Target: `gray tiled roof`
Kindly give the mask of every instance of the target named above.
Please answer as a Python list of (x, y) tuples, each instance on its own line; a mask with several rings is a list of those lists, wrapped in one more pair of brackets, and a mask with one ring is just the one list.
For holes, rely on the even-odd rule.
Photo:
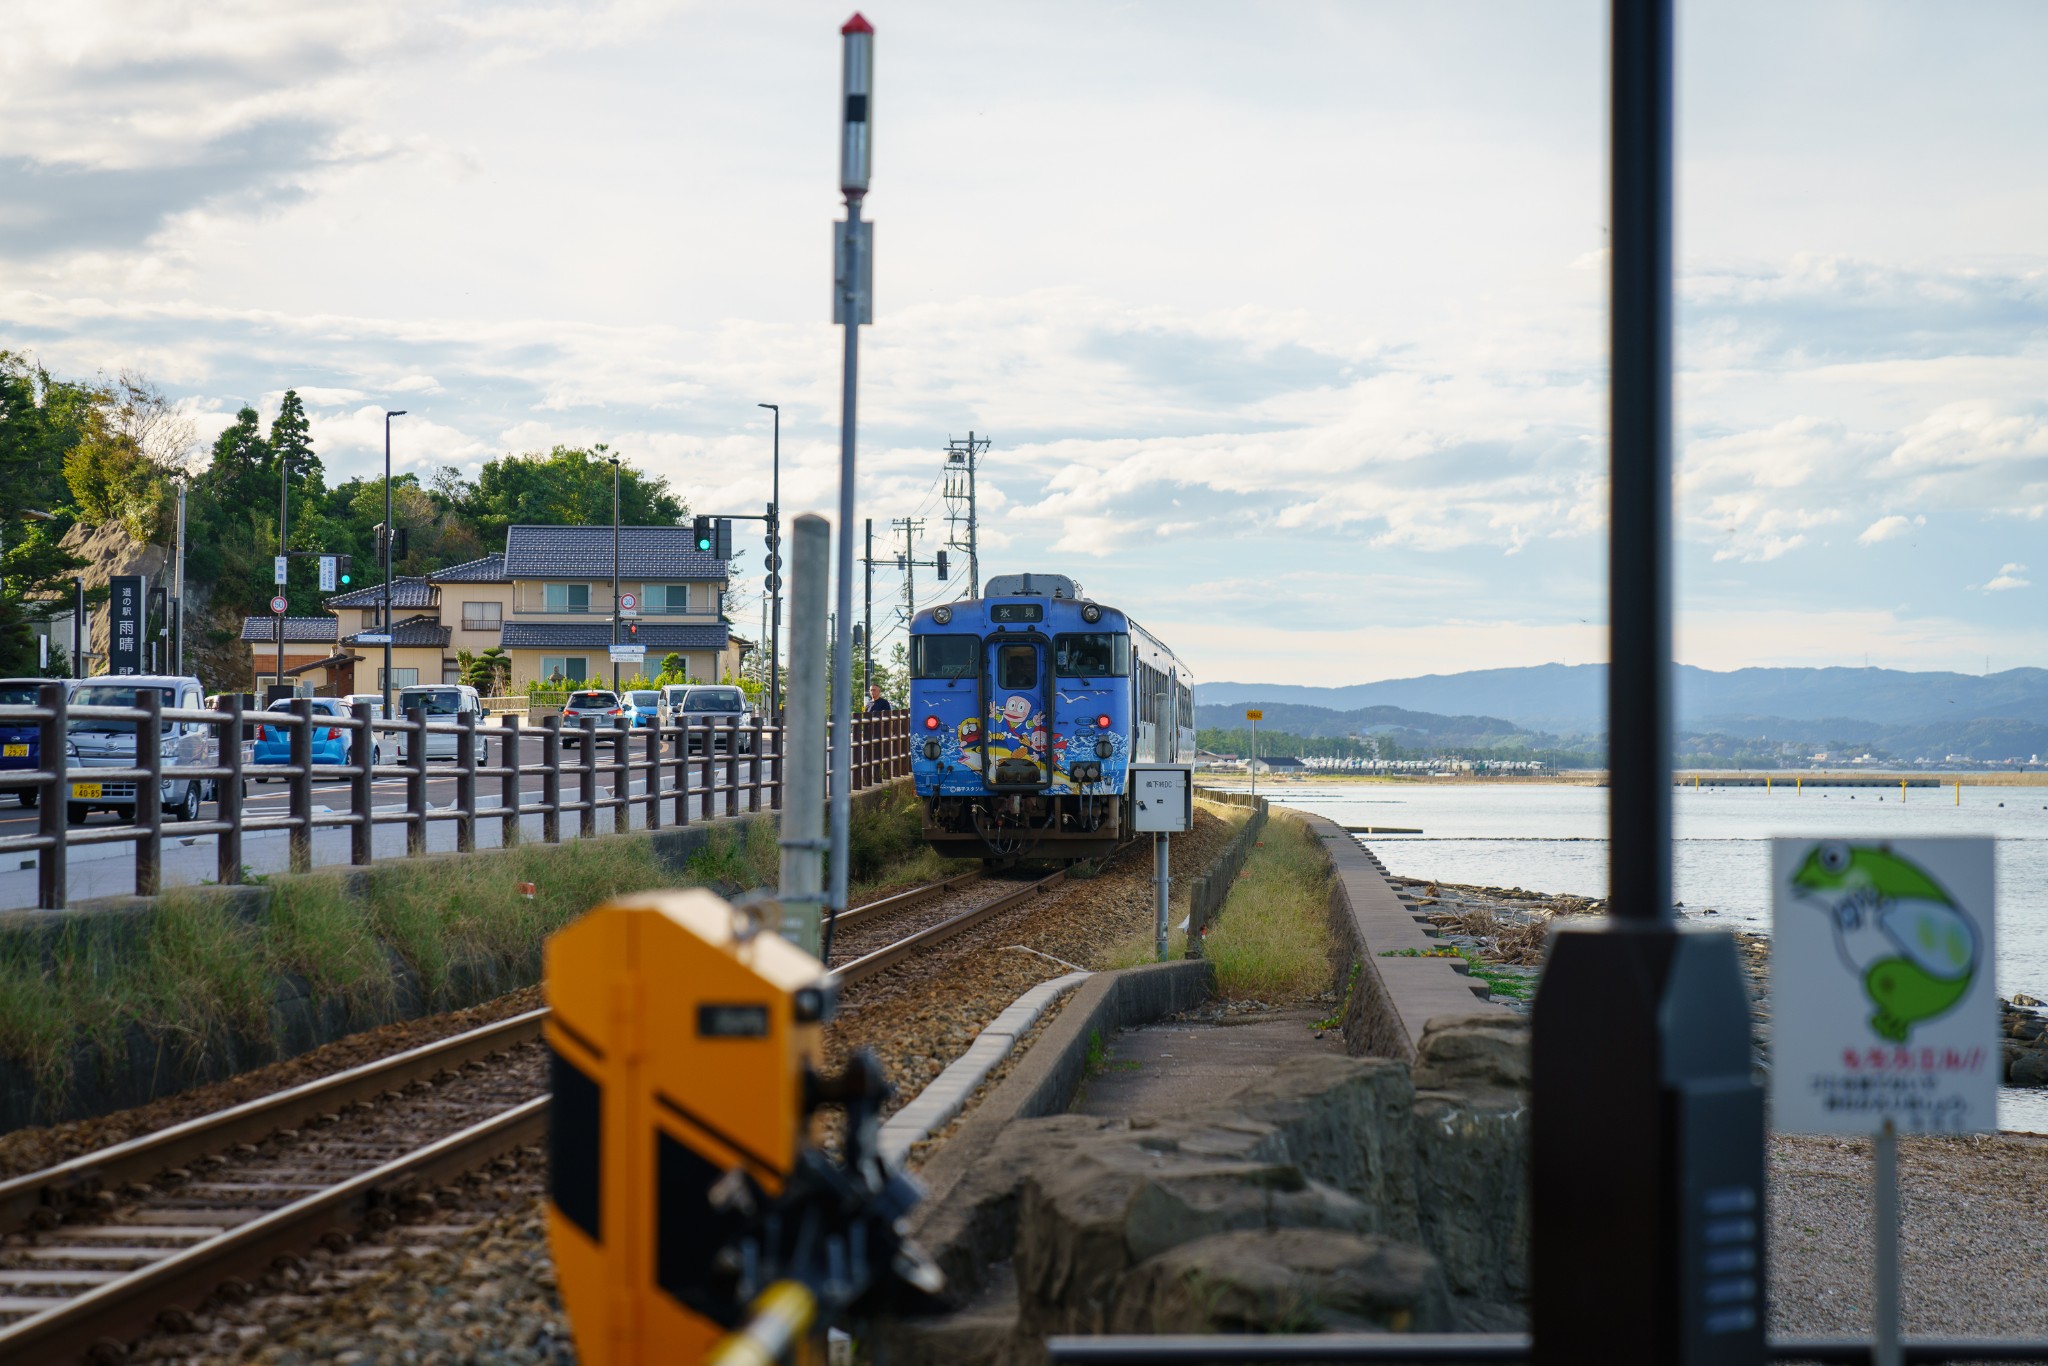
[(507, 582), (505, 570), (506, 557), (501, 553), (494, 552), (481, 558), (439, 570), (428, 577), (434, 582)]
[[(393, 645), (401, 647), (446, 647), (451, 639), (451, 629), (430, 617), (419, 615), (395, 621), (391, 632)], [(354, 648), (375, 649), (381, 647), (361, 644), (359, 634), (346, 637), (343, 643)], [(371, 628), (371, 633), (376, 633), (375, 628)]]
[[(614, 562), (613, 529), (609, 526), (514, 526), (508, 529), (503, 573), (507, 579), (562, 578), (598, 579), (611, 577)], [(619, 571), (622, 578), (634, 580), (726, 580), (727, 563), (693, 548), (689, 527), (623, 527), (619, 537)]]
[[(604, 650), (613, 642), (610, 622), (585, 624), (538, 622), (506, 622), (501, 631), (502, 648), (562, 648)], [(724, 624), (680, 625), (641, 622), (636, 642), (645, 645), (651, 654), (680, 650), (713, 650), (725, 648), (730, 635)], [(622, 627), (621, 640), (627, 639)]]
[[(418, 576), (399, 576), (391, 582), (392, 604), (394, 608), (415, 608), (437, 606), (439, 595), (427, 578)], [(384, 601), (384, 587), (382, 583), (354, 589), (328, 598), (324, 602), (329, 608), (356, 609), (381, 607)]]
[[(287, 643), (317, 643), (332, 644), (338, 639), (339, 619), (329, 616), (307, 617), (288, 617), (284, 618), (284, 637)], [(273, 643), (277, 640), (276, 617), (267, 614), (245, 616), (240, 639), (243, 641)]]

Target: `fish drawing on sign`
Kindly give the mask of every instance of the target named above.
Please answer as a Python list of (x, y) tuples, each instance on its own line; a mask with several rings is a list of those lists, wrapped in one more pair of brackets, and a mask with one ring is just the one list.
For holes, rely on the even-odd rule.
[(1884, 846), (1831, 841), (1814, 845), (1794, 874), (1791, 885), (1799, 896), (1819, 901), (1831, 918), (1837, 952), (1846, 966), (1856, 974), (1875, 1010), (1868, 1023), (1879, 1037), (1894, 1044), (1907, 1042), (1913, 1027), (1947, 1013), (1964, 999), (1980, 966), (1980, 935), (1970, 917), (1948, 892), (1919, 865)]

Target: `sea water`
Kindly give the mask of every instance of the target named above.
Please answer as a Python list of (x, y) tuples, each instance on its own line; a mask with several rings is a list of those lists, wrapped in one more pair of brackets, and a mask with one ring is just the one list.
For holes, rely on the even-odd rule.
[[(1874, 839), (1913, 836), (1988, 836), (1996, 839), (1999, 990), (2048, 998), (2048, 787), (1962, 787), (1959, 806), (1954, 788), (1796, 788), (1790, 777), (1771, 788), (1676, 787), (1673, 794), (1675, 896), (1689, 921), (1770, 930), (1769, 840), (1776, 836)], [(1505, 783), (1319, 783), (1312, 781), (1261, 784), (1261, 795), (1344, 824), (1417, 828), (1420, 834), (1358, 836), (1398, 875), (1593, 897), (1606, 895), (1608, 789), (1587, 786)], [(2008, 1128), (2048, 1133), (2048, 1091), (2007, 1087), (2001, 1100), (2001, 1122)]]

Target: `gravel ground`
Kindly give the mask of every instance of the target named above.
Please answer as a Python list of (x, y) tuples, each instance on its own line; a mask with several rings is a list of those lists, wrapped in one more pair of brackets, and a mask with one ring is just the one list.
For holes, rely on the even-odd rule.
[[(219, 1297), (191, 1319), (138, 1346), (137, 1360), (290, 1363), (553, 1363), (574, 1361), (552, 1277), (541, 1200), (544, 1162), (531, 1150), (407, 1210), (408, 1221), (296, 1260), (241, 1297)], [(860, 1046), (874, 1047), (898, 1092), (891, 1109), (914, 1095), (965, 1049), (986, 1022), (1032, 986), (1115, 949), (1151, 922), (1152, 900), (1150, 850), (1133, 846), (1092, 876), (1076, 878), (913, 961), (851, 987), (825, 1042), (833, 1063)], [(0, 1158), (24, 1170), (534, 1006), (537, 993), (527, 992), (470, 1012), (397, 1026), (123, 1115), (0, 1139)], [(1228, 825), (1198, 808), (1196, 830), (1174, 839), (1173, 864), (1183, 872), (1209, 866), (1229, 836)]]
[[(1904, 1327), (1911, 1334), (2048, 1337), (2048, 1298), (2040, 1293), (2048, 1250), (2048, 1137), (2009, 1133), (1952, 1138), (1906, 1138), (1901, 1141), (1900, 1184)], [(1768, 1139), (1770, 1333), (1793, 1336), (1866, 1335), (1871, 1331), (1871, 1144), (1865, 1140), (1774, 1133)], [(1504, 888), (1431, 883), (1424, 879), (1394, 878), (1396, 890), (1431, 912), (1447, 942), (1471, 947), (1504, 971), (1538, 972), (1542, 929), (1553, 915), (1600, 912), (1603, 903)], [(1767, 1071), (1771, 1008), (1768, 992), (1768, 936), (1733, 930), (1752, 999), (1757, 1069)]]

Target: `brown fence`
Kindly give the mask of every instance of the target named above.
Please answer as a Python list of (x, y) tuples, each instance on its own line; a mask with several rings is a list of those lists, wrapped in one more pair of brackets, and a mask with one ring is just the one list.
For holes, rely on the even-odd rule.
[[(510, 714), (481, 727), (472, 713), (438, 722), (413, 709), (402, 719), (377, 719), (369, 703), (357, 703), (349, 716), (315, 715), (304, 698), (287, 711), (246, 712), (238, 695), (218, 711), (165, 709), (159, 691), (142, 689), (135, 707), (71, 707), (64, 683), (44, 684), (35, 707), (0, 707), (0, 720), (38, 727), (40, 768), (0, 772), (0, 793), (35, 790), (40, 814), (36, 834), (0, 837), (0, 855), (34, 852), (38, 867), (38, 907), (60, 910), (66, 901), (70, 847), (124, 842), (134, 846), (134, 892), (145, 897), (161, 891), (165, 786), (185, 779), (208, 783), (218, 796), (216, 816), (172, 826), (174, 837), (213, 836), (217, 842), (217, 882), (231, 885), (244, 881), (243, 836), (252, 832), (287, 830), (291, 872), (310, 871), (315, 830), (343, 826), (351, 831), (350, 864), (372, 863), (375, 826), (402, 823), (409, 857), (425, 851), (430, 822), (453, 822), (457, 852), (473, 851), (478, 821), (499, 821), (503, 845), (517, 841), (522, 818), (538, 814), (547, 843), (561, 840), (563, 817), (574, 817), (576, 838), (599, 834), (599, 812), (609, 812), (612, 832), (627, 830), (636, 806), (644, 829), (691, 824), (693, 802), (701, 800), (700, 820), (782, 808), (783, 799), (782, 731), (757, 719), (685, 726), (598, 727), (593, 717), (571, 726), (552, 715), (535, 727)], [(854, 717), (853, 790), (884, 784), (910, 771), (906, 716)], [(84, 719), (134, 723), (135, 766), (74, 768), (65, 763), (70, 723)], [(135, 811), (122, 825), (74, 829), (67, 816), (72, 783), (93, 782)], [(314, 764), (312, 739), (319, 728), (347, 731), (350, 757), (377, 752), (385, 735), (400, 740), (398, 763)], [(427, 802), (428, 769), (427, 736), (455, 736), (455, 800), (445, 807)], [(245, 764), (239, 739), (247, 722), (288, 732), (286, 764)], [(211, 762), (179, 765), (162, 755), (166, 727), (203, 729)], [(283, 814), (245, 815), (245, 787), (250, 779), (284, 781), (288, 800)], [(348, 781), (347, 810), (315, 809), (314, 781)], [(403, 802), (378, 805), (372, 784), (379, 778), (404, 778)], [(479, 807), (479, 783), (498, 783), (496, 804)], [(499, 763), (486, 762), (490, 740), (499, 744)], [(538, 794), (525, 782), (538, 776)]]

